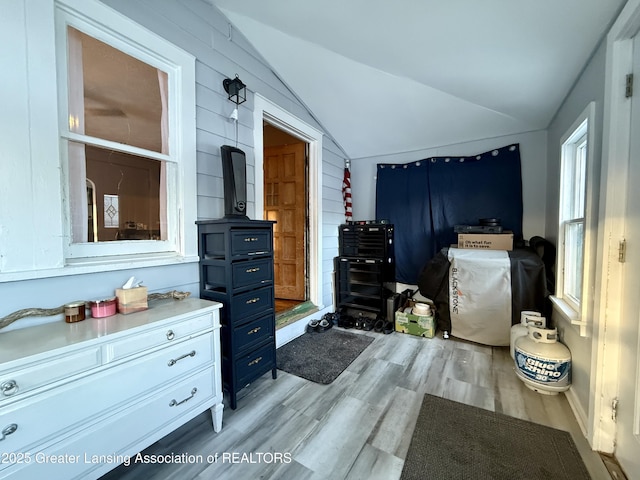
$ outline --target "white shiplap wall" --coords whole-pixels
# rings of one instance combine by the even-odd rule
[[[209,3],[199,0],[103,0],[105,4],[196,57],[197,197],[197,219],[221,218],[224,214],[222,172],[219,147],[224,144],[235,145],[235,127],[228,117],[234,106],[227,98],[222,86],[223,79],[237,74],[248,87],[248,99],[239,109],[238,146],[247,153],[248,211],[251,217],[255,206],[253,129],[263,127],[252,123],[253,94],[258,93],[306,123],[323,132],[323,128],[306,108],[277,76],[240,33],[231,27],[225,16]],[[0,317],[22,308],[34,307],[51,308],[73,300],[105,297],[113,294],[113,289],[132,275],[143,279],[151,291],[183,290],[198,294],[198,269],[195,263],[179,265],[92,273],[51,278],[30,279],[12,282],[0,282]],[[321,259],[323,288],[322,299],[325,306],[332,306],[332,287],[333,257],[337,255],[337,226],[344,221],[341,191],[344,154],[328,135],[323,138],[322,167],[322,207],[323,214]]]

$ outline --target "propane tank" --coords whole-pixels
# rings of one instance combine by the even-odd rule
[[[515,340],[520,337],[528,334],[527,326],[531,325],[544,328],[546,327],[546,318],[541,316],[541,312],[531,311],[521,311],[520,323],[512,326],[510,336],[510,352],[512,359],[515,359],[515,353],[514,349],[515,345]]]
[[[571,354],[567,347],[557,341],[557,330],[536,327],[530,325],[526,336],[517,338],[515,342],[515,363],[517,375],[525,384],[530,389],[543,394],[554,395],[569,388],[571,381]]]

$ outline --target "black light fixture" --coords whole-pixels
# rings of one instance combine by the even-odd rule
[[[239,78],[237,74],[233,80],[228,78],[223,80],[223,86],[225,90],[229,96],[229,100],[233,102],[237,105],[243,104],[246,100],[246,86]]]

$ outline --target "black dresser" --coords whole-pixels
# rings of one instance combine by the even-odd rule
[[[365,224],[344,224],[339,227],[339,250],[340,256],[335,258],[336,283],[337,287],[337,305],[339,309],[354,309],[384,317],[388,316],[386,300],[391,292],[385,285],[395,281],[394,230],[392,224],[370,223]]]
[[[222,366],[223,387],[229,395],[231,408],[235,409],[237,405],[237,392],[270,370],[274,379],[277,375],[276,361],[273,244],[273,222],[243,219],[226,219],[198,221],[199,254],[200,258],[200,297],[223,303],[221,312]]]

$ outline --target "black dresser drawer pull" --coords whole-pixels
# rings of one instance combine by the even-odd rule
[[[262,359],[262,357],[259,357],[255,359],[248,363],[248,366],[252,366],[258,364]]]
[[[176,364],[178,361],[188,357],[194,357],[197,351],[193,350],[192,351],[188,353],[174,359],[170,359],[168,362],[168,366],[172,366]]]
[[[251,335],[257,333],[261,330],[261,327],[257,327],[247,332],[248,335]]]
[[[254,298],[248,300],[247,299],[246,304],[258,303],[257,302],[261,300],[260,299],[259,297],[254,297]]]
[[[0,391],[1,389],[3,395],[6,396],[10,396],[16,394],[19,390],[17,382],[14,380],[10,380],[5,382],[0,385]]]
[[[246,273],[254,273],[260,271],[260,268],[258,267],[253,267],[255,268],[250,268],[246,270]]]
[[[177,406],[182,404],[193,398],[197,392],[197,388],[194,387],[191,391],[191,395],[188,397],[178,402],[177,400],[173,399],[169,404],[170,407]]]
[[[1,433],[0,441],[4,440],[6,436],[13,434],[18,428],[18,424],[13,423],[4,428]]]
[[[245,240],[243,241],[248,242],[254,242],[259,240],[259,238],[255,237],[247,237],[243,239]]]

